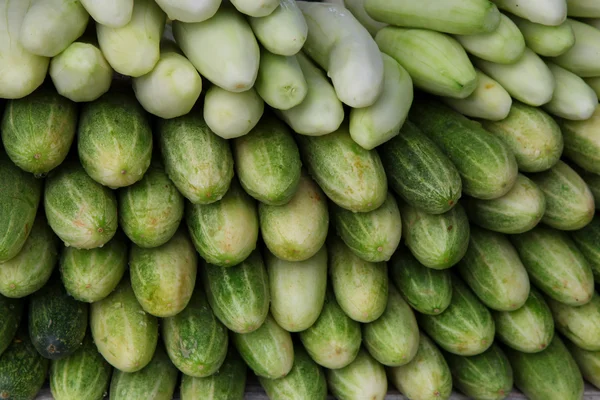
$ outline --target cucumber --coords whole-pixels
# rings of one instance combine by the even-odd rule
[[[548,298],[547,302],[552,312],[554,318],[556,330],[571,341],[580,348],[590,351],[600,351],[600,295],[595,291],[592,298],[587,304],[579,306],[569,306]]]
[[[227,192],[234,174],[233,159],[230,148],[227,141],[214,134],[208,127],[202,116],[198,113],[191,113],[183,116],[167,120],[162,119],[158,120],[156,127],[165,169],[169,177],[181,194],[194,204],[208,204],[220,200]]]
[[[103,246],[111,240],[115,234],[118,226],[117,203],[115,193],[90,177],[81,165],[74,161],[70,161],[63,164],[49,175],[45,182],[44,197],[44,207],[49,226],[64,243],[68,247],[74,247],[80,249],[91,249]]]
[[[366,261],[373,262],[389,261],[399,245],[402,233],[402,224],[401,217],[397,202],[392,194],[388,192],[386,199],[382,206],[373,211],[364,213],[355,213],[335,205],[331,206],[331,214],[336,232],[348,247],[359,257]]]
[[[368,31],[374,37],[379,30],[388,25],[388,24],[377,21],[370,16],[365,9],[365,0],[341,0],[337,2],[344,5]]]
[[[0,357],[0,396],[6,399],[23,400],[33,400],[37,398],[38,393],[42,388],[46,379],[49,364],[49,360],[45,359],[37,352],[30,339],[26,329],[24,328],[19,330],[9,346]]]
[[[383,400],[387,393],[388,385],[385,368],[372,357],[369,354],[366,350],[361,349],[354,361],[345,367],[340,369],[330,369],[326,371],[327,380],[330,391],[335,398],[347,400],[357,400],[364,399]]]
[[[464,356],[471,356],[481,354],[492,345],[495,332],[495,325],[490,312],[461,280],[454,275],[452,279],[453,291],[451,303],[445,311],[438,315],[430,315],[422,314],[418,315],[419,327],[443,349],[451,353]]]
[[[327,385],[324,370],[312,360],[306,351],[302,346],[298,345],[294,347],[294,362],[289,374],[282,378],[278,379],[258,378],[261,385],[270,399],[304,399],[325,400],[327,397]]]
[[[8,101],[1,124],[2,140],[6,153],[19,168],[42,177],[59,165],[65,160],[75,136],[77,125],[77,105],[46,86],[25,97]]]
[[[141,370],[134,372],[126,372],[115,370],[110,385],[110,399],[117,400],[125,400],[135,398],[140,398],[156,400],[172,400],[178,378],[179,371],[173,366],[162,347],[158,347],[155,352],[153,357],[149,364]]]
[[[122,234],[117,233],[116,237],[102,247],[88,250],[82,250],[69,247],[63,249],[60,260],[60,271],[62,280],[68,293],[77,300],[89,303],[97,302],[108,296],[116,287],[121,280],[128,266],[128,250],[127,245]]]
[[[482,120],[481,122],[484,128],[502,140],[515,156],[520,172],[539,172],[544,171],[554,166],[560,158],[564,147],[563,135],[559,126],[553,118],[540,108],[531,106],[515,100],[512,104],[508,117],[500,121],[494,121]]]
[[[506,353],[513,369],[515,386],[529,399],[534,400],[574,400],[583,398],[584,388],[584,381],[576,363],[561,339],[557,335],[545,350],[537,353],[524,353],[507,348]]]
[[[483,199],[491,199],[500,197],[510,190],[516,180],[518,170],[515,158],[509,148],[499,139],[484,129],[480,124],[470,120],[442,104],[433,102],[423,103],[416,102],[411,109],[411,113],[409,117],[432,141],[436,143],[455,165],[462,179],[462,189],[464,193],[470,196]]]
[[[408,304],[417,311],[424,314],[435,315],[439,314],[445,311],[450,304],[452,296],[452,290],[451,275],[449,270],[438,270],[426,267],[420,263],[403,244],[394,255],[389,263],[390,277],[393,283],[400,292]]]
[[[571,237],[582,254],[583,254],[591,268],[596,280],[600,281],[600,216],[595,216],[591,222],[582,229],[572,232]]]
[[[272,206],[261,203],[258,207],[261,233],[266,246],[275,256],[285,261],[298,262],[307,260],[315,255],[323,246],[327,237],[329,225],[329,217],[327,199],[319,187],[307,174],[303,173],[300,178],[299,184],[295,194],[287,204],[278,206]]]
[[[598,106],[598,97],[596,93],[583,79],[571,72],[557,65],[550,62],[545,62],[553,75],[556,85],[551,101],[542,106],[545,110],[557,117],[575,121],[585,121],[591,117]],[[568,149],[569,144],[567,139],[565,144]]]
[[[188,236],[182,228],[164,245],[150,249],[146,249],[133,245],[130,254],[129,263],[132,288],[139,303],[146,312],[155,316],[164,318],[173,316],[184,310],[191,298],[196,281],[198,257]]]
[[[511,393],[513,385],[513,371],[508,359],[498,345],[493,344],[488,350],[481,354],[469,357],[460,356],[447,353],[445,357],[452,372],[454,386],[467,396],[474,399],[496,399],[500,400],[505,398]]]
[[[554,320],[550,308],[541,293],[532,287],[528,298],[523,307],[513,311],[492,311],[496,328],[496,337],[499,341],[512,348],[521,352],[530,353],[534,353],[544,350],[552,340],[554,336]]]
[[[600,352],[596,351],[596,352],[584,350],[578,347],[571,342],[565,340],[565,343],[569,351],[576,362],[585,380],[586,380],[597,388],[600,388]]]
[[[202,282],[210,305],[218,319],[231,331],[241,333],[249,333],[259,328],[264,322],[269,310],[270,296],[268,274],[259,250],[254,250],[248,258],[238,265],[227,268],[206,264],[200,269]]]
[[[511,14],[507,14],[515,24],[516,24],[523,35],[527,46],[536,53],[541,56],[550,57],[556,57],[568,51],[575,43],[575,37],[572,29],[569,23],[565,21],[559,25],[551,26],[532,22],[526,19]]]
[[[44,358],[55,360],[64,358],[72,354],[80,348],[87,331],[89,306],[72,298],[67,292],[59,278],[55,275],[43,288],[32,295],[29,302],[28,317],[28,325],[30,337],[35,348]]]
[[[22,249],[17,256],[5,262],[0,262],[0,294],[12,298],[21,298],[29,295],[35,292],[45,285],[52,273],[58,260],[59,242],[56,236],[48,225],[41,211],[36,217],[28,237]]]
[[[42,189],[42,181],[37,179],[32,175],[22,170],[11,161],[6,154],[0,151],[0,264],[15,257],[22,249],[31,231],[40,201]]]
[[[392,189],[407,203],[414,207],[419,208],[430,214],[439,214],[449,211],[460,199],[462,191],[462,183],[458,170],[441,149],[414,124],[410,121],[406,121],[400,130],[400,134],[379,148],[379,153]]]
[[[15,336],[21,322],[24,306],[23,301],[6,297],[0,294],[0,356],[9,346]]]
[[[327,250],[324,245],[314,256],[305,261],[297,262],[292,262],[279,259],[270,252],[265,252],[265,263],[268,271],[271,303],[270,309],[273,317],[280,326],[289,332],[298,332],[303,331],[311,327],[320,315],[324,303],[327,285]]]
[[[200,398],[208,400],[219,400],[223,399],[232,400],[243,400],[245,391],[247,371],[246,365],[234,348],[230,346],[227,356],[218,371],[207,377],[191,377],[184,374],[181,381],[180,394],[181,400],[195,400]]]
[[[55,400],[77,400],[81,399],[100,400],[104,398],[109,386],[110,380],[113,370],[109,363],[101,356],[92,340],[90,335],[86,335],[82,345],[77,351],[70,355],[61,359],[52,361],[50,366],[49,379],[50,388],[52,395]]]
[[[549,0],[533,1],[522,3],[517,0],[492,0],[501,10],[504,10],[529,20],[529,21],[545,25],[554,26],[561,24],[565,19],[567,15],[567,8],[565,0]]]
[[[227,355],[228,341],[227,329],[214,315],[205,296],[200,290],[196,290],[192,296],[190,301],[184,310],[177,315],[163,319],[161,329],[162,336],[167,353],[173,364],[187,376],[202,378],[207,377],[219,371]]]
[[[375,210],[383,204],[387,195],[387,181],[385,172],[379,156],[375,150],[366,150],[352,140],[346,125],[336,131],[325,136],[311,137],[300,134],[297,138],[301,154],[309,172],[327,196],[339,206],[354,212],[366,212]]]
[[[564,139],[564,152],[567,157],[580,167],[589,172],[600,174],[600,158],[597,156],[600,151],[600,136],[597,132],[600,126],[600,108],[595,101],[593,114],[587,119],[583,121],[571,121],[564,119],[559,120]]]
[[[95,101],[85,104],[81,112],[78,129],[78,138],[77,145],[79,157],[86,172],[96,181],[113,189],[131,185],[141,180],[150,165],[153,146],[152,132],[150,124],[145,112],[130,92],[111,91],[105,94]]]
[[[402,366],[387,369],[390,382],[404,395],[410,399],[433,400],[445,400],[449,399],[452,393],[452,379],[451,372],[445,359],[440,351],[432,341],[423,332],[419,332],[419,345],[418,350],[415,356],[409,363]]]
[[[233,333],[232,336],[233,343],[250,369],[252,369],[256,376],[271,379],[278,379],[287,376],[290,372],[292,368],[294,359],[294,349],[291,335],[277,324],[271,315],[268,315],[263,325],[255,331],[248,333]]]
[[[192,0],[186,0],[182,1],[178,0],[156,0],[156,2],[163,10],[167,15],[170,20],[177,20],[190,23],[201,22],[210,18],[216,13],[221,4],[221,0],[210,0],[199,2]]]
[[[257,78],[255,85],[255,89],[262,99],[272,108],[280,110],[288,110],[302,103],[308,93],[308,84],[300,66],[298,59],[295,54],[290,56],[285,56],[272,53],[261,47],[260,60],[260,65]],[[295,5],[295,3],[289,0],[283,0],[285,1]]]
[[[374,263],[365,261],[357,256],[337,237],[331,235],[327,245],[329,261],[329,272],[336,299],[343,311],[353,320],[363,323],[375,321],[383,314],[387,306],[388,290],[388,281],[387,266],[386,262]]]
[[[521,308],[525,303],[529,295],[530,285],[528,274],[515,249],[507,237],[501,234],[476,227],[471,227],[471,233],[468,250],[457,266],[458,271],[464,280],[483,303],[492,310],[505,311],[512,311]]]
[[[232,145],[236,174],[244,190],[258,201],[267,205],[283,205],[288,203],[297,191],[300,181],[302,164],[298,148],[294,140],[292,132],[287,126],[275,117],[269,115],[263,117],[256,127],[248,134],[232,141]]]
[[[235,266],[247,258],[256,247],[259,233],[259,218],[256,203],[240,186],[237,180],[233,180],[225,196],[216,202],[208,204],[199,204],[188,203],[185,214],[185,219],[194,245],[201,257],[209,263],[224,267]]]
[[[80,0],[90,15],[97,23],[111,27],[123,27],[131,20],[134,3],[134,0],[122,0],[97,2],[93,0]]]
[[[526,232],[534,228],[543,218],[546,208],[546,198],[544,194],[535,183],[524,175],[518,174],[516,182],[509,192],[500,198],[489,200],[485,200],[466,197],[464,203],[470,222],[488,230],[508,234],[516,234]]]
[[[403,217],[402,223],[406,246],[410,249],[411,253],[418,259],[420,263],[427,267],[440,270],[449,268],[456,264],[465,255],[469,242],[470,228],[466,213],[462,205],[458,204],[450,210],[443,214],[429,214],[419,209],[403,203],[399,208]]]
[[[277,0],[232,0],[231,2],[239,12],[252,17],[261,17],[270,15],[276,9],[279,4]]]
[[[151,360],[155,352],[158,340],[158,322],[157,318],[146,313],[138,302],[133,291],[129,278],[125,277],[109,296],[91,305],[90,314],[90,329],[98,350],[109,363],[118,370],[125,372],[135,372],[144,368]]]
[[[594,282],[592,270],[585,258],[574,243],[565,232],[542,226],[538,226],[531,231],[517,235],[511,236],[511,240],[517,251],[530,277],[530,281],[548,296],[562,303],[573,306],[584,305],[591,300],[594,289]]]
[[[569,16],[575,17],[598,18],[600,17],[600,7],[595,1],[591,0],[567,0],[567,11]]]
[[[151,165],[141,180],[131,186],[122,189],[118,194],[119,224],[130,240],[138,246],[145,248],[158,247],[168,242],[176,232],[183,217],[184,211],[184,198],[179,192],[176,187],[169,179],[162,166],[156,163]]]
[[[595,174],[584,170],[580,168],[576,168],[575,166],[571,165],[585,182],[591,191],[594,198],[595,206],[596,209],[600,209],[600,174]]]
[[[376,360],[385,366],[394,367],[404,365],[411,361],[416,354],[419,344],[419,330],[414,313],[395,287],[391,285],[388,291],[388,300],[386,309],[379,319],[362,326],[363,343],[365,347]]]
[[[583,179],[572,168],[562,161],[560,161],[549,170],[536,174],[530,175],[530,179],[537,185],[544,194],[546,198],[546,209],[542,221],[551,227],[562,230],[575,230],[580,229],[587,225],[593,218],[595,211],[595,202],[591,191]]]
[[[567,22],[571,27],[575,36],[575,44],[567,51],[557,57],[551,59],[551,61],[583,78],[594,77],[600,75],[600,56],[598,52],[600,48],[598,41],[600,38],[600,30],[583,22],[568,18]]]
[[[327,291],[322,311],[315,323],[307,329],[298,334],[304,347],[312,359],[318,364],[329,369],[338,369],[343,368],[350,364],[356,357],[360,349],[362,337],[361,330],[361,325],[347,316],[337,302],[333,291],[330,286]]]

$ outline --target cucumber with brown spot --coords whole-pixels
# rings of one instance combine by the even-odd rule
[[[585,257],[592,270],[595,280],[600,282],[600,215],[596,215],[589,224],[579,230],[574,231],[571,233],[571,237],[575,243],[577,247]]]

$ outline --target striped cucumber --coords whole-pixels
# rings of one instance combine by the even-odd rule
[[[589,351],[581,349],[569,341],[565,341],[565,343],[572,356],[578,365],[583,376],[586,380],[597,388],[600,388],[600,351]]]
[[[600,216],[595,216],[590,223],[580,230],[574,231],[571,233],[571,237],[579,249],[586,259],[592,270],[594,277],[597,281],[600,281]]]
[[[370,355],[366,350],[361,349],[354,361],[345,367],[340,369],[331,369],[326,371],[328,385],[332,395],[339,399],[364,399],[383,400],[387,393],[388,384],[386,375],[385,368]]]
[[[597,155],[600,151],[600,134],[598,133],[600,129],[600,107],[596,101],[594,104],[595,109],[591,117],[582,121],[572,121],[565,119],[559,120],[564,139],[564,152],[567,157],[580,167],[592,173],[600,174],[600,156]]]
[[[592,298],[587,304],[579,306],[569,306],[548,298],[547,302],[552,312],[554,318],[556,330],[566,337],[576,345],[584,350],[593,351],[600,351],[600,295],[595,291]]]

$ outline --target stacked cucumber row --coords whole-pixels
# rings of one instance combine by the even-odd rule
[[[4,99],[0,131],[0,399],[34,399],[47,381],[54,399],[150,399],[242,399],[250,375],[256,377],[270,399],[383,399],[392,386],[411,400],[448,399],[454,389],[473,399],[504,399],[515,387],[532,400],[574,400],[583,398],[584,380],[600,389],[600,214],[600,40],[600,3],[587,0],[419,0],[336,0],[326,4],[286,0],[176,1],[160,0],[0,0],[0,53],[0,98]]]

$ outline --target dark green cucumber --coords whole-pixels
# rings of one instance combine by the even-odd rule
[[[17,331],[21,321],[24,306],[22,300],[8,298],[0,294],[0,356],[6,350],[12,341]]]

